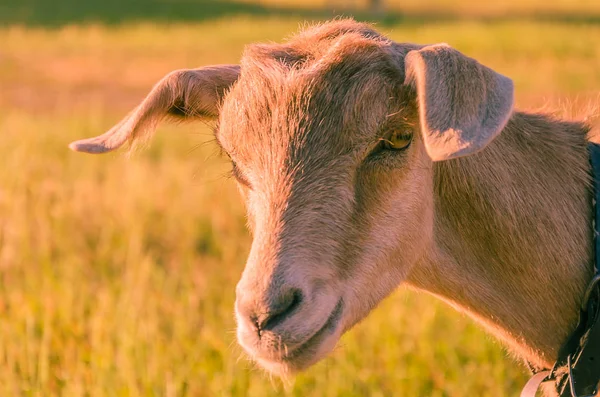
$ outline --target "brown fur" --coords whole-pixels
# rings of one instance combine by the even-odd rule
[[[111,150],[151,129],[160,118],[175,113],[192,118],[220,115],[217,139],[232,161],[247,208],[254,239],[248,262],[237,289],[238,338],[243,347],[267,369],[280,373],[304,369],[326,355],[341,336],[402,282],[432,293],[474,317],[524,358],[541,367],[551,366],[563,341],[574,326],[583,290],[591,272],[591,200],[585,124],[555,120],[550,116],[512,112],[512,82],[447,46],[422,46],[390,42],[366,25],[343,19],[307,29],[284,44],[252,45],[244,53],[240,67],[224,66],[184,71],[159,83],[136,111],[105,135],[71,144],[73,149],[95,153]],[[391,131],[413,132],[413,143],[402,152],[374,151]]]

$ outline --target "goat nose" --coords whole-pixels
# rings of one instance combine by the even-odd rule
[[[263,331],[272,330],[284,321],[301,305],[303,298],[303,294],[301,290],[297,288],[289,288],[267,297],[267,299],[262,300],[263,304],[259,304],[254,300],[240,299],[239,294],[237,304],[239,314],[247,319],[254,327],[257,332],[259,337]]]

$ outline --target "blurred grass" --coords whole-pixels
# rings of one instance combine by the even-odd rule
[[[367,0],[104,0],[100,1],[88,0],[4,0],[0,5],[0,23],[22,23],[39,26],[59,26],[70,23],[100,22],[110,24],[118,24],[147,21],[167,23],[198,22],[220,18],[247,15],[257,17],[269,16],[320,19],[342,13],[351,13],[361,18],[376,19],[385,24],[434,22],[474,19],[482,21],[497,21],[520,20],[560,22],[566,24],[600,24],[600,4],[595,0],[555,0],[551,2],[540,0],[498,0],[491,2],[477,2],[473,0],[420,0],[384,1],[386,13],[371,15]]]
[[[56,396],[363,396],[515,396],[527,378],[522,367],[471,322],[431,298],[400,289],[349,334],[331,356],[285,387],[248,363],[235,342],[233,314],[234,287],[243,267],[250,241],[244,226],[244,212],[232,180],[223,177],[230,166],[216,155],[209,128],[202,125],[162,126],[151,147],[129,159],[119,154],[94,157],[67,152],[66,144],[73,139],[94,135],[110,127],[141,99],[155,81],[172,69],[237,61],[246,42],[280,40],[296,31],[305,19],[318,19],[331,14],[323,1],[281,3],[274,0],[233,4],[203,0],[138,2],[91,2],[24,0],[17,3],[0,3],[0,159],[0,395]],[[536,108],[549,103],[581,113],[600,90],[599,3],[584,0],[549,2],[529,0],[518,3],[494,3],[406,0],[378,23],[394,40],[427,43],[444,41],[515,80],[519,107]]]

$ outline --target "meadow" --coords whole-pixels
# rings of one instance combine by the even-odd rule
[[[360,1],[353,12],[341,8],[342,1],[280,0],[225,2],[202,0],[94,1],[0,0],[0,310],[0,396],[516,396],[527,379],[526,368],[470,320],[431,297],[400,288],[345,337],[330,357],[286,384],[270,377],[247,360],[236,343],[233,313],[234,287],[241,273],[250,244],[243,207],[225,159],[220,157],[209,127],[202,124],[162,125],[150,146],[130,157],[120,153],[94,157],[70,152],[66,144],[75,139],[96,135],[110,127],[142,99],[154,82],[173,69],[238,61],[245,44],[258,41],[281,41],[306,23],[326,19],[341,13],[371,20]],[[515,80],[517,108],[551,110],[561,115],[584,117],[600,98],[600,3],[594,0],[523,1],[487,3],[470,0],[404,0],[395,5],[389,0],[388,13],[372,20],[394,40],[422,43],[445,42]]]

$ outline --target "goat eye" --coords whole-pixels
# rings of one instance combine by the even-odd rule
[[[407,148],[410,144],[412,140],[412,132],[409,130],[401,132],[399,131],[395,131],[390,135],[382,139],[383,143],[383,148],[389,150],[402,150]]]
[[[237,181],[243,185],[249,188],[251,187],[251,186],[249,182],[238,167],[236,163],[232,160],[232,166],[231,175],[236,178]]]

